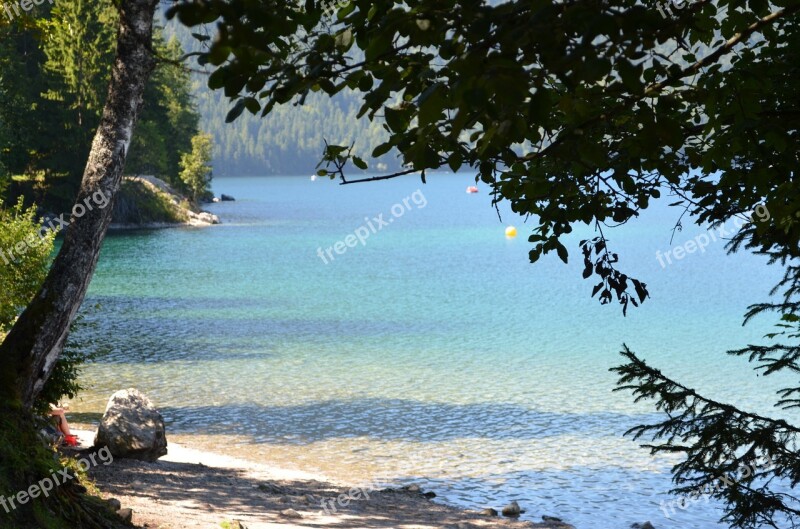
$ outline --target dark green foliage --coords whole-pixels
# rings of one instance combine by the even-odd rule
[[[109,0],[79,0],[71,2],[55,3],[48,18],[43,21],[40,46],[45,54],[44,72],[45,88],[42,94],[43,98],[55,102],[60,110],[54,119],[51,141],[58,141],[58,145],[49,144],[49,150],[54,153],[47,170],[69,174],[75,190],[68,197],[74,196],[88,156],[93,136],[100,119],[109,79],[114,55],[118,16],[116,6]]]
[[[30,421],[31,417],[14,410],[4,410],[0,415],[0,495],[7,497],[17,493],[20,483],[29,483],[37,476],[47,476],[59,468],[57,460],[52,450],[48,448],[36,434],[36,430],[28,427],[23,429],[19,423],[23,421]],[[0,508],[0,527],[35,527],[32,514],[28,510],[20,511],[13,511],[9,514]]]
[[[775,480],[796,488],[800,481],[800,428],[784,420],[747,412],[725,403],[715,401],[679,384],[645,363],[626,347],[622,353],[628,363],[613,369],[619,376],[619,390],[632,390],[636,400],[650,400],[670,418],[658,423],[640,426],[629,431],[636,438],[649,437],[658,442],[646,445],[654,453],[681,453],[686,458],[673,469],[677,493],[687,493],[709,485],[722,476],[735,475],[737,470],[756,459],[769,459],[773,463],[767,470],[747,476],[740,473],[734,483],[720,488],[714,495],[730,506],[723,519],[734,527],[796,527],[800,522],[800,496],[774,492],[770,486]],[[781,294],[779,300],[751,305],[745,317],[746,322],[759,315],[777,313],[779,318],[775,331],[764,337],[770,342],[765,345],[751,344],[741,349],[728,351],[729,355],[746,358],[762,377],[783,373],[800,376],[800,328],[800,266],[787,264],[797,249],[796,242],[786,249],[775,243],[768,246],[751,223],[737,234],[728,246],[732,252],[743,246],[771,258],[771,262],[785,264],[785,276],[772,292]],[[775,407],[787,410],[800,409],[800,381],[797,385],[779,390]]]
[[[112,0],[83,0],[53,4],[52,10],[37,10],[38,22],[0,27],[0,171],[0,192],[7,173],[26,177],[21,184],[9,186],[7,199],[14,202],[18,196],[25,196],[27,205],[34,201],[45,210],[58,212],[70,209],[78,189],[106,95],[116,44],[117,7]],[[132,143],[126,170],[128,174],[148,174],[160,177],[178,187],[183,186],[178,175],[181,154],[191,150],[191,139],[198,131],[199,118],[190,94],[191,84],[188,73],[177,61],[183,54],[177,41],[167,43],[157,31],[153,48],[161,60],[147,88],[144,107]]]
[[[553,251],[566,261],[569,252],[560,241],[577,222],[600,228],[627,222],[666,192],[677,196],[699,222],[722,222],[764,200],[769,208],[782,206],[786,190],[765,182],[785,176],[798,164],[798,152],[785,144],[795,138],[793,99],[786,94],[797,93],[796,76],[768,70],[772,64],[797,64],[797,4],[772,13],[766,2],[743,10],[735,0],[694,4],[676,19],[663,17],[651,2],[589,0],[564,4],[547,1],[488,4],[478,1],[432,0],[402,4],[353,0],[329,21],[319,9],[307,13],[291,3],[211,0],[202,3],[185,0],[172,10],[186,25],[223,21],[208,51],[199,54],[199,63],[215,68],[207,83],[236,102],[228,117],[246,112],[264,116],[285,103],[302,104],[314,91],[334,95],[348,89],[363,95],[359,113],[384,124],[390,140],[374,149],[375,155],[397,148],[404,164],[416,171],[469,168],[494,189],[495,198],[509,201],[514,211],[540,220],[530,237],[532,262]],[[329,145],[324,159],[332,163],[342,145]],[[610,266],[597,270],[604,282],[610,279]],[[722,9],[741,10],[727,19],[720,15]],[[626,308],[629,297],[617,292],[618,301]],[[797,240],[800,229],[795,224],[789,237]],[[797,210],[799,198],[793,198],[787,209]],[[344,171],[330,173],[344,179]],[[772,140],[760,141],[767,132]]]
[[[61,456],[37,434],[42,422],[29,408],[39,389],[32,381],[46,380],[59,354],[66,327],[82,299],[87,281],[80,283],[82,270],[91,275],[93,267],[76,258],[60,267],[77,273],[60,275],[36,297],[52,248],[38,243],[41,254],[25,253],[26,258],[3,264],[5,280],[0,291],[4,308],[0,324],[0,337],[5,337],[0,374],[0,502],[17,495],[17,508],[0,509],[0,528],[111,529],[128,526],[101,499],[88,496],[79,476],[73,479],[77,465]],[[11,28],[0,25],[0,93],[3,98],[0,108],[0,158],[4,167],[3,184],[7,170],[26,178],[14,179],[47,189],[53,178],[67,178],[77,188],[88,151],[87,137],[91,134],[86,124],[96,117],[106,92],[102,76],[109,66],[101,56],[114,51],[114,42],[103,41],[103,35],[115,34],[113,20],[103,18],[103,14],[115,13],[114,2],[79,1],[58,3],[60,14],[49,20],[49,5],[37,8],[34,15],[18,17]],[[106,117],[118,116],[123,120],[135,118],[136,105],[123,105],[125,94],[116,95],[133,84],[132,100],[141,92],[149,61],[131,59],[131,34],[141,37],[133,48],[141,49],[149,32],[148,2],[125,2],[130,24],[122,25],[120,64],[128,74],[128,82],[112,84],[112,104],[106,106]],[[68,294],[60,298],[63,317],[53,318],[56,328],[38,322],[28,326],[16,344],[29,338],[50,354],[44,368],[35,363],[37,355],[45,361],[44,355],[33,346],[22,352],[7,345],[15,343],[16,329],[5,338],[6,325],[28,302],[28,308],[17,321],[17,328],[26,321],[40,322],[39,314],[57,312],[54,291],[60,289]],[[39,229],[33,212],[23,213],[21,199],[19,209],[10,213],[0,210],[0,235],[9,235],[0,246],[36,239]],[[41,396],[45,401],[77,389],[73,378],[82,356],[73,350],[56,368],[58,375]],[[32,486],[52,478],[55,483],[49,495],[31,495],[27,501],[18,501]],[[105,157],[113,162],[92,164],[93,176],[107,172],[114,175],[124,158]],[[87,244],[77,243],[81,251],[101,241],[105,225],[92,241],[86,236]],[[31,382],[27,396],[19,389],[23,382]],[[75,229],[64,243],[73,245]],[[104,128],[104,146],[112,135]],[[50,344],[46,344],[48,330],[52,331]],[[52,246],[51,235],[44,240]],[[30,303],[31,297],[42,304]]]
[[[211,194],[210,186],[213,174],[211,163],[212,159],[213,146],[212,135],[198,134],[192,140],[192,147],[191,152],[183,154],[180,162],[181,172],[179,176],[185,186],[189,191],[189,195],[192,201],[196,204],[205,196]]]
[[[76,477],[58,486],[46,497],[40,495],[8,513],[0,507],[0,527],[18,529],[115,529],[131,526],[122,522],[101,499],[87,495],[84,488],[80,483],[80,476],[76,471],[74,462],[64,459],[41,439],[37,432],[41,424],[30,425],[38,421],[31,414],[4,405],[0,412],[0,495],[7,498],[65,469],[71,475]]]
[[[600,231],[602,236],[587,240],[581,241],[580,245],[583,253],[584,261],[584,269],[583,278],[588,280],[594,273],[601,279],[592,290],[592,298],[599,293],[600,303],[605,305],[613,301],[612,293],[616,295],[616,299],[623,306],[623,315],[627,314],[628,305],[632,304],[635,308],[649,296],[647,285],[618,271],[614,266],[619,260],[618,254],[609,252],[606,240]],[[567,262],[567,249],[561,244],[558,248],[558,253],[564,262]],[[628,291],[629,281],[633,288],[633,292]]]
[[[50,405],[60,402],[64,397],[74,399],[85,387],[78,381],[82,366],[96,357],[96,353],[87,353],[82,344],[69,341],[62,352],[51,374],[39,395],[34,409],[35,413],[44,417],[49,416]],[[79,316],[72,325],[70,331],[71,336],[75,336],[75,328],[85,324]]]
[[[45,69],[46,58],[41,45],[41,32],[27,25],[14,24],[0,28],[0,96],[2,100],[0,107],[0,127],[3,131],[0,135],[0,163],[9,174],[37,176],[46,175],[48,179],[64,176],[73,154],[63,142],[62,132],[68,119],[65,109],[58,101],[42,97],[42,93],[48,90],[50,78]],[[76,183],[72,181],[67,192],[73,197],[77,188]],[[11,189],[8,203],[14,203],[19,195]],[[26,204],[32,203],[30,197]],[[34,111],[37,117],[32,119]]]
[[[50,265],[55,233],[51,232],[40,236],[40,228],[34,207],[25,209],[21,200],[12,208],[6,209],[0,208],[0,341],[5,337],[21,312],[34,296],[44,280]],[[22,246],[18,251],[17,244]]]
[[[312,1],[306,10],[292,2],[232,0],[181,0],[171,13],[188,26],[219,23],[198,62],[214,70],[207,83],[235,102],[230,117],[248,113],[267,117],[287,103],[299,105],[317,93],[332,96],[350,90],[361,95],[359,114],[383,125],[389,139],[374,146],[373,157],[397,150],[405,170],[368,179],[351,179],[344,174],[349,162],[363,168],[349,142],[331,143],[322,157],[326,173],[347,183],[389,178],[436,169],[469,170],[492,188],[494,201],[508,200],[514,212],[533,219],[531,261],[553,252],[566,263],[570,255],[564,241],[578,223],[594,227],[598,236],[582,243],[586,279],[597,279],[593,292],[603,304],[617,301],[624,311],[649,297],[645,283],[618,268],[623,259],[614,253],[605,234],[615,226],[635,219],[653,200],[670,194],[672,204],[697,223],[720,225],[760,206],[771,212],[771,222],[745,223],[729,247],[763,253],[787,271],[782,302],[753,306],[748,316],[777,311],[782,333],[767,338],[786,340],[790,345],[750,346],[732,354],[748,357],[762,371],[799,373],[798,307],[800,240],[800,139],[798,99],[800,92],[800,2],[723,0],[690,2],[665,17],[663,0],[513,0],[497,4],[478,0],[352,0],[331,17]],[[621,385],[670,414],[664,423],[634,429],[631,434],[653,438],[652,450],[683,453],[685,460],[675,468],[676,492],[715,479],[751,456],[774,456],[775,466],[752,480],[738,480],[716,495],[727,504],[726,519],[735,528],[785,527],[797,523],[798,500],[772,491],[776,480],[798,485],[798,428],[781,420],[761,417],[703,396],[669,379],[625,349],[626,365],[617,368]],[[786,388],[779,396],[779,406],[796,406],[800,389]]]
[[[40,237],[40,226],[33,207],[24,211],[21,200],[15,207],[8,210],[0,209],[0,248],[5,254],[21,241],[34,241],[36,246],[27,246],[24,254],[18,253],[13,261],[7,263],[0,257],[0,341],[4,338],[20,313],[40,288],[50,266],[55,236],[55,232],[49,232]],[[82,388],[77,379],[81,365],[91,358],[73,343],[65,349],[58,361],[51,376],[43,389],[35,410],[42,415],[49,415],[49,404],[57,402],[64,396],[73,398]],[[77,321],[73,325],[81,324]]]
[[[198,133],[199,116],[195,110],[190,91],[191,85],[189,73],[179,62],[183,53],[177,40],[173,39],[165,43],[159,30],[154,39],[157,54],[164,60],[158,65],[145,92],[145,102],[126,166],[126,173],[134,175],[154,175],[166,181],[176,188],[183,189],[183,183],[179,176],[181,155],[192,151],[191,139]]]
[[[673,468],[673,479],[677,486],[673,491],[678,494],[690,494],[696,491],[714,489],[713,496],[729,506],[723,520],[733,527],[751,528],[762,527],[795,527],[800,519],[800,498],[771,490],[773,482],[784,482],[794,488],[800,483],[800,464],[798,460],[800,429],[785,421],[743,411],[733,406],[707,398],[669,378],[647,364],[626,347],[622,353],[629,363],[613,369],[620,375],[618,390],[631,390],[637,401],[654,401],[656,408],[669,418],[659,423],[639,426],[629,431],[635,439],[650,438],[657,442],[644,445],[654,453],[681,454],[684,459]],[[758,460],[772,461],[769,466],[757,472],[745,472],[741,470]],[[799,366],[792,361],[794,370]]]

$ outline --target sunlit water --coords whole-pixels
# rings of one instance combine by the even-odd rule
[[[170,437],[264,462],[316,471],[349,483],[420,483],[444,501],[472,508],[503,505],[514,498],[528,511],[527,519],[554,514],[582,528],[623,527],[650,519],[657,527],[715,528],[722,511],[702,501],[666,519],[659,506],[670,486],[669,461],[654,458],[623,434],[629,427],[658,418],[646,404],[634,405],[628,393],[611,393],[623,342],[669,374],[715,397],[769,413],[774,396],[741,360],[728,358],[723,351],[759,340],[773,322],[766,320],[741,328],[741,317],[748,303],[762,300],[780,273],[752,255],[726,256],[721,242],[663,268],[654,255],[669,249],[670,235],[680,212],[661,206],[630,226],[607,233],[625,271],[648,282],[653,298],[624,318],[616,305],[603,307],[589,297],[593,283],[584,279],[576,242],[592,232],[575,233],[569,267],[552,256],[532,266],[527,259],[529,228],[505,209],[500,223],[487,194],[467,195],[470,177],[440,175],[424,186],[414,179],[350,186],[303,178],[219,179],[215,191],[234,195],[238,201],[210,206],[225,224],[209,228],[115,233],[108,237],[84,309],[84,323],[71,340],[102,355],[85,370],[84,381],[92,386],[72,409],[100,413],[113,390],[133,386],[147,393],[165,413]],[[317,254],[357,231],[369,239],[326,262]],[[681,244],[701,231],[689,226],[674,241]],[[504,229],[509,223],[518,226],[521,237],[506,240]]]

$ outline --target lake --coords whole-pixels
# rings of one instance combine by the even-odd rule
[[[715,398],[795,420],[799,417],[773,411],[774,393],[741,360],[727,357],[724,351],[758,341],[774,322],[765,317],[742,328],[742,316],[748,304],[764,300],[781,271],[750,255],[728,256],[721,241],[662,267],[655,252],[667,252],[680,209],[657,205],[633,224],[605,232],[623,270],[647,283],[653,297],[624,317],[618,305],[602,306],[591,296],[593,280],[583,280],[578,240],[594,235],[590,228],[577,229],[569,241],[570,265],[551,255],[532,266],[528,259],[530,225],[501,206],[501,222],[484,185],[478,194],[465,194],[472,176],[430,174],[427,186],[414,177],[352,186],[302,177],[217,179],[214,191],[233,195],[238,200],[209,206],[224,221],[221,226],[113,233],[108,236],[82,313],[84,321],[70,340],[100,355],[85,371],[83,381],[92,387],[71,405],[80,412],[102,412],[112,391],[137,386],[163,410],[169,438],[280,466],[319,472],[350,483],[417,483],[437,493],[439,500],[471,508],[498,507],[517,499],[532,520],[544,514],[558,516],[580,528],[621,527],[649,520],[658,528],[716,528],[721,510],[702,501],[667,518],[659,508],[670,486],[669,459],[652,457],[623,434],[629,427],[658,418],[646,404],[633,405],[629,394],[612,392],[623,343],[671,376]],[[676,246],[695,237],[705,229],[690,225],[674,236]],[[512,224],[520,236],[509,240],[503,233]]]

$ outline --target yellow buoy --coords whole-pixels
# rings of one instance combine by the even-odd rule
[[[506,238],[507,237],[512,238],[517,236],[517,229],[513,226],[508,226],[505,231]]]

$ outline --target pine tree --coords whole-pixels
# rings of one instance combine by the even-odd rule
[[[58,102],[42,98],[40,94],[48,89],[49,75],[43,70],[47,58],[43,52],[40,39],[47,32],[28,25],[16,24],[0,28],[0,117],[0,128],[4,129],[0,151],[0,164],[12,175],[35,175],[49,181],[51,176],[59,173],[60,159],[70,155],[63,143],[63,123],[66,118],[65,110]],[[36,119],[30,118],[35,111]],[[15,197],[11,197],[11,202],[15,202]]]
[[[150,174],[158,176],[178,188],[183,187],[183,181],[179,178],[181,157],[192,150],[192,139],[198,132],[199,116],[195,109],[191,93],[191,83],[190,74],[179,62],[183,52],[179,42],[174,38],[165,44],[161,31],[155,31],[154,48],[160,60],[152,78],[146,89],[144,107],[138,132],[132,143],[130,157],[127,167],[128,172],[132,174]]]
[[[67,111],[57,129],[59,135],[52,139],[58,142],[60,148],[55,169],[59,172],[66,173],[74,183],[79,180],[90,147],[91,137],[99,121],[113,60],[118,16],[117,10],[112,0],[76,0],[68,2],[58,2],[54,4],[49,18],[43,24],[45,30],[42,47],[47,59],[43,67],[49,76],[48,89],[42,94],[45,98],[56,102]]]

